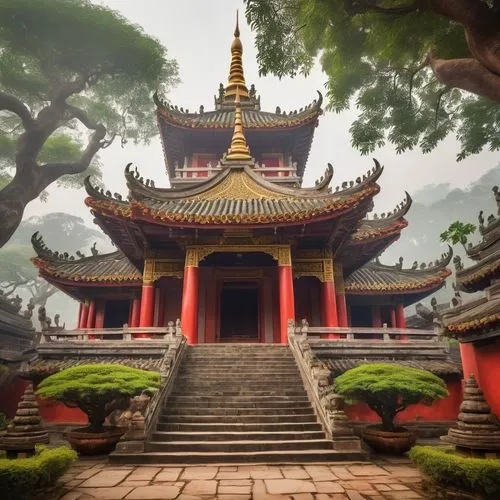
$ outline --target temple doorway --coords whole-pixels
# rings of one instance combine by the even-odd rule
[[[104,328],[120,328],[129,321],[129,314],[130,300],[107,300],[105,309],[104,318]]]
[[[220,297],[219,338],[219,342],[259,342],[259,289],[257,283],[247,282],[223,282],[220,292]]]

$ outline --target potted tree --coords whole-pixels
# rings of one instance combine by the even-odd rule
[[[38,386],[37,395],[43,398],[51,398],[63,402],[66,406],[79,408],[88,416],[88,426],[70,430],[67,434],[67,438],[70,443],[80,454],[89,455],[105,454],[113,450],[120,438],[127,429],[104,424],[106,419],[115,409],[127,409],[131,398],[142,393],[150,394],[158,389],[160,382],[159,373],[136,369],[121,365],[113,364],[94,364],[92,365],[82,365],[64,370],[45,379]]]
[[[366,427],[363,431],[363,439],[376,451],[399,454],[408,451],[414,444],[416,440],[415,434],[396,424],[395,419],[398,414],[409,406],[420,403],[431,405],[433,401],[446,397],[448,393],[445,382],[434,374],[426,371],[407,367],[396,364],[379,364],[362,365],[347,371],[335,379],[335,391],[340,394],[349,402],[364,402],[381,418],[381,424]]]

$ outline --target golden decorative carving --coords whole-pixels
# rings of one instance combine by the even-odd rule
[[[232,170],[220,183],[208,191],[204,192],[192,197],[187,197],[186,200],[206,200],[229,199],[233,200],[242,199],[285,199],[290,197],[266,188],[259,184],[253,179],[243,170]]]
[[[184,261],[171,259],[154,259],[150,258],[145,260],[143,277],[143,281],[153,282],[163,277],[172,277],[182,279],[184,271]]]
[[[294,270],[294,276],[297,278],[310,276],[318,278],[322,282],[329,281],[333,281],[334,277],[332,254],[331,249],[327,248],[321,249],[304,249],[294,252],[293,264]]]
[[[340,295],[344,295],[345,293],[345,286],[343,274],[343,265],[340,263],[336,263],[334,264],[335,276],[335,287],[336,293]]]
[[[204,246],[191,246],[187,248],[186,255],[186,266],[198,266],[201,261],[211,254],[216,252],[231,253],[238,253],[259,252],[267,254],[277,261],[279,266],[287,265],[291,265],[291,253],[289,245],[206,245]]]
[[[323,259],[324,279],[324,281],[333,281],[334,279],[333,262],[331,258],[325,258],[327,259]]]
[[[246,279],[259,279],[264,277],[264,273],[262,269],[254,269],[226,268],[228,269],[221,268],[217,268],[214,275],[218,278]]]
[[[321,260],[315,261],[301,261],[293,260],[293,274],[295,279],[303,277],[314,277],[320,280],[320,281],[324,281],[324,275],[323,264]]]

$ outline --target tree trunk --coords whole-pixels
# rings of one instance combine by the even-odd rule
[[[3,247],[9,240],[21,222],[26,205],[32,199],[27,199],[26,186],[26,181],[21,180],[16,175],[11,182],[6,187],[0,191],[0,247]]]
[[[396,427],[394,423],[395,414],[393,413],[384,412],[379,415],[381,417],[383,430],[389,432],[395,432],[396,428]]]

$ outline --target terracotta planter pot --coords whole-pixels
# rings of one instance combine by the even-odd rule
[[[115,447],[118,442],[127,429],[124,427],[105,426],[103,432],[92,432],[86,427],[75,428],[67,432],[65,437],[73,448],[81,455],[98,455],[107,454],[114,450]]]
[[[362,434],[363,440],[371,447],[378,452],[393,454],[402,454],[410,450],[416,441],[416,434],[413,433],[402,427],[396,429],[396,432],[389,432],[381,430],[379,426],[368,426],[363,429]]]

